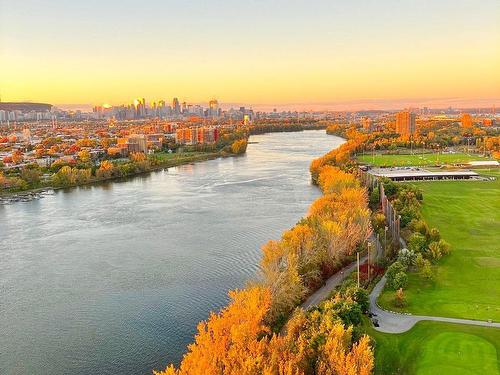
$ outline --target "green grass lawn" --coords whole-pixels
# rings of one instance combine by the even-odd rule
[[[376,154],[373,156],[370,154],[358,155],[356,159],[360,162],[377,166],[422,166],[461,163],[477,160],[490,160],[489,158],[478,156],[480,155],[471,155],[463,153],[445,154],[433,153],[427,154],[418,153],[414,154],[398,155]]]
[[[170,153],[163,151],[159,152],[157,152],[153,155],[156,157],[161,161],[166,161],[178,159],[191,158],[207,156],[213,153],[205,152],[192,152],[174,153]]]
[[[496,181],[441,181],[416,183],[423,191],[424,199],[422,209],[423,216],[430,226],[438,228],[443,238],[452,245],[451,254],[443,258],[435,269],[435,277],[433,282],[426,282],[414,273],[409,273],[409,285],[405,292],[408,304],[403,310],[417,314],[500,321],[500,171],[483,172],[497,177]],[[381,295],[379,303],[386,308],[397,310],[392,303],[394,292],[386,290]]]
[[[500,329],[435,322],[419,322],[410,331],[400,334],[387,334],[376,331],[365,320],[365,331],[375,340],[375,374],[386,375],[400,374],[409,375],[466,375],[470,374],[493,375],[500,375],[500,364],[499,360],[500,350]]]

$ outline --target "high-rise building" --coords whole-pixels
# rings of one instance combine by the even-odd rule
[[[416,115],[409,111],[403,111],[396,114],[396,132],[401,135],[410,135],[414,134],[416,126]]]
[[[179,115],[181,113],[181,109],[178,98],[173,98],[172,104],[172,108],[173,112],[175,115]]]
[[[462,127],[469,128],[471,128],[473,125],[472,117],[471,115],[467,113],[463,113],[460,119]]]
[[[219,113],[218,102],[216,99],[213,99],[209,101],[209,109],[208,113],[209,117],[215,118],[213,117],[218,117]]]

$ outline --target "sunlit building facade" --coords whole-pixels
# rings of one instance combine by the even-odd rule
[[[415,133],[416,125],[416,115],[409,111],[404,111],[396,113],[396,132],[401,135],[412,135]]]

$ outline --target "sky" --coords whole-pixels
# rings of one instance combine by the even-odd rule
[[[185,0],[181,1],[157,0],[0,0],[0,96],[3,101],[37,101],[55,104],[113,104],[130,103],[135,97],[145,97],[148,102],[175,97],[194,103],[203,103],[215,96],[220,102],[296,109],[354,107],[370,109],[382,107],[460,105],[500,105],[500,0],[276,0],[272,1],[250,0]]]

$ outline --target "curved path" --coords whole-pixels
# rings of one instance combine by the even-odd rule
[[[324,286],[319,289],[309,296],[299,307],[305,310],[307,310],[318,305],[321,301],[325,300],[334,289],[339,285],[356,269],[357,265],[357,261],[355,261],[346,266],[326,280]],[[287,330],[287,323],[283,325],[283,326],[279,334],[281,335],[285,335]],[[367,260],[367,256],[360,257],[360,265],[362,264]]]
[[[386,277],[384,276],[376,285],[370,294],[370,312],[375,315],[374,318],[378,320],[379,327],[374,327],[375,330],[387,333],[400,333],[408,331],[419,321],[436,321],[460,324],[465,324],[489,327],[500,328],[500,323],[484,321],[464,319],[442,317],[405,314],[391,312],[380,308],[377,302],[378,297],[382,291],[386,282]]]
[[[325,285],[309,296],[300,306],[302,308],[306,310],[317,305],[322,301],[326,299],[329,295],[337,286],[341,284],[343,280],[349,276],[357,267],[357,261],[354,261],[347,266],[343,268],[338,272],[333,275],[326,281]],[[360,265],[364,263],[367,259],[367,255],[360,258]]]

